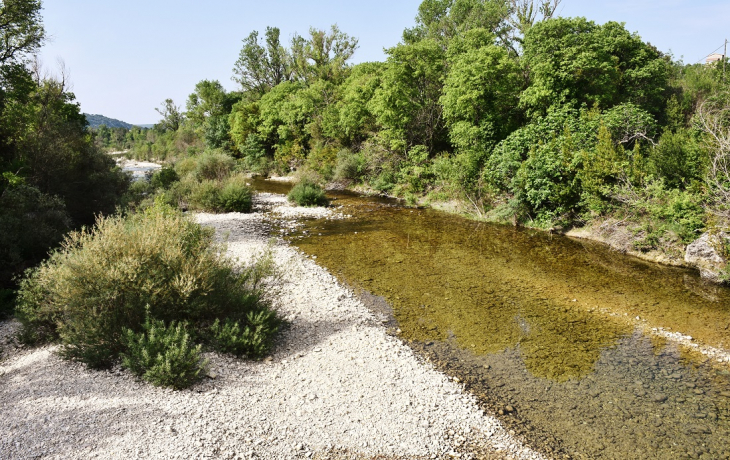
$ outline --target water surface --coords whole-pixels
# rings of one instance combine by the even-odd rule
[[[698,343],[727,349],[730,324],[730,289],[705,284],[693,271],[656,265],[616,253],[599,244],[504,226],[480,223],[431,210],[405,208],[392,201],[335,193],[332,203],[353,216],[352,220],[310,220],[302,232],[291,236],[292,242],[349,284],[385,298],[392,306],[402,337],[448,372],[461,378],[486,406],[501,413],[505,422],[538,448],[553,455],[571,458],[730,458],[730,379],[726,370],[661,339],[641,332],[657,326],[691,335]]]

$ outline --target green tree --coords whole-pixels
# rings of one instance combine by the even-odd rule
[[[363,141],[370,135],[376,132],[378,128],[375,116],[371,109],[370,102],[381,85],[383,71],[385,67],[384,63],[375,62],[358,64],[353,68],[350,75],[341,86],[342,95],[338,105],[337,133],[341,143],[352,146]]]
[[[643,42],[638,35],[629,33],[621,23],[609,22],[601,26],[582,18],[554,18],[536,24],[528,30],[525,36],[523,60],[530,74],[530,86],[522,93],[521,102],[531,115],[538,116],[546,113],[549,107],[564,104],[580,107],[584,104],[590,107],[597,105],[604,110],[624,102],[631,102],[655,116],[663,112],[665,105],[665,96],[669,81],[670,67],[667,58],[654,47]]]
[[[308,114],[298,95],[306,88],[303,82],[283,82],[275,87],[259,101],[259,122],[257,130],[261,138],[274,154],[276,159],[281,163],[293,166],[305,158],[305,150],[308,140],[305,127],[308,123]]]
[[[490,33],[483,29],[474,29],[466,34],[468,44],[450,47],[450,67],[444,85],[443,94],[440,99],[452,144],[458,149],[482,152],[490,151],[495,144],[503,139],[519,126],[521,112],[517,109],[521,89],[524,85],[521,70],[504,48],[492,44],[493,39]],[[467,51],[460,52],[465,46]]]
[[[439,100],[441,96],[446,59],[445,50],[434,39],[425,39],[414,44],[399,45],[386,51],[389,56],[381,80],[381,85],[375,93],[370,107],[382,129],[380,136],[384,138],[392,149],[403,154],[415,145],[425,145],[431,153],[448,148],[447,133]]]
[[[161,106],[161,108],[154,108],[162,116],[162,120],[156,125],[164,131],[177,131],[183,122],[184,120],[184,116],[179,107],[174,103],[173,99],[166,99]]]
[[[194,92],[189,95],[186,106],[187,110],[186,115],[196,126],[202,126],[209,117],[215,117],[229,114],[235,101],[235,97],[230,97],[224,87],[216,80],[203,80],[195,85]]]
[[[24,62],[26,57],[33,54],[39,50],[45,38],[45,32],[42,24],[41,11],[41,0],[4,0],[0,6],[0,66],[11,65]]]
[[[403,34],[404,43],[413,44],[425,39],[434,39],[445,47],[452,38],[459,36],[474,28],[482,28],[497,36],[507,35],[508,27],[506,20],[510,11],[509,1],[505,0],[424,0],[419,7],[415,27],[405,30]]]
[[[236,149],[241,153],[248,142],[248,139],[251,135],[258,136],[259,114],[259,102],[250,102],[244,99],[234,105],[229,116],[229,134]]]
[[[243,42],[243,47],[233,69],[234,75],[233,79],[241,85],[243,92],[256,100],[262,96],[272,88],[281,83],[292,78],[291,57],[288,52],[280,43],[280,32],[278,28],[267,27],[265,34],[265,45],[260,43],[258,31],[253,31]]]
[[[228,133],[230,128],[228,118],[234,104],[240,99],[240,95],[235,93],[228,93],[218,81],[202,80],[196,85],[193,93],[188,96],[186,117],[192,124],[194,130],[205,139],[208,145],[215,148],[232,148]]]
[[[291,51],[295,75],[299,79],[310,83],[319,79],[339,84],[347,77],[349,67],[348,62],[354,54],[358,46],[358,40],[341,31],[336,24],[328,31],[310,28],[308,40],[296,34],[292,40]]]
[[[524,36],[533,25],[540,21],[552,18],[556,11],[562,0],[532,0],[510,0],[510,15],[509,22],[511,26],[511,31],[512,37],[509,44],[513,51],[517,51],[516,46],[522,46]]]

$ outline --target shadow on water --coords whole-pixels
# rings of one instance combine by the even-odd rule
[[[504,421],[538,448],[553,455],[574,458],[730,458],[730,379],[727,372],[656,337],[643,335],[639,326],[662,327],[690,335],[702,344],[729,349],[730,290],[704,284],[693,271],[660,266],[621,255],[599,244],[553,236],[540,232],[475,222],[435,211],[407,209],[387,200],[332,194],[333,202],[353,219],[309,221],[301,233],[291,236],[292,243],[317,258],[317,262],[350,284],[388,300],[403,337],[450,374],[459,376],[487,407],[502,412]]]

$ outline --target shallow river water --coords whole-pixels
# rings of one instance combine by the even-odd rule
[[[393,201],[333,193],[333,204],[352,219],[308,221],[303,229],[289,236],[291,241],[348,284],[385,300],[390,304],[402,338],[452,376],[456,376],[513,430],[531,445],[552,457],[629,459],[730,458],[730,373],[726,367],[650,333],[655,327],[692,336],[694,342],[718,348],[730,348],[730,289],[704,284],[694,271],[660,266],[616,253],[602,245],[523,229],[480,223],[432,210],[404,208]]]

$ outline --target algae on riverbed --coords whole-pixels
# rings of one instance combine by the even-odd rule
[[[711,298],[697,294],[690,271],[657,266],[617,254],[597,244],[552,237],[540,232],[479,223],[428,210],[409,210],[381,200],[358,201],[349,195],[338,195],[336,203],[348,205],[346,212],[356,217],[344,221],[310,222],[296,244],[350,283],[387,298],[391,302],[404,338],[421,341],[453,339],[460,346],[479,354],[493,353],[518,345],[531,372],[542,377],[563,381],[589,374],[601,351],[634,330],[637,315],[653,325],[681,331],[713,346],[724,347],[726,338],[726,326],[730,318],[730,297],[728,290],[716,289]]]

